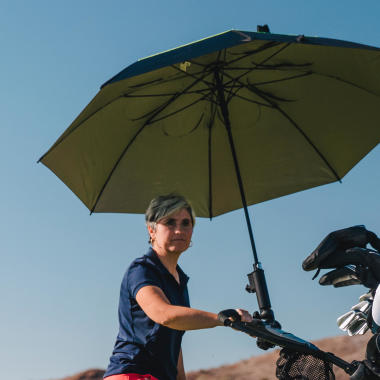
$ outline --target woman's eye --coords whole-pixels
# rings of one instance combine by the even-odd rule
[[[167,220],[162,223],[168,227],[172,228],[177,226],[177,220],[173,218],[171,218]],[[178,223],[180,223],[181,227],[187,228],[191,226],[192,224],[190,219],[185,219],[180,221],[178,219]]]

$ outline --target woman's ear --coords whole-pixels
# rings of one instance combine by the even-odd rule
[[[150,237],[151,242],[153,242],[155,235],[155,230],[149,225],[147,225],[148,232]]]

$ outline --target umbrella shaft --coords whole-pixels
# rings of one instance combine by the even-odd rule
[[[229,142],[233,159],[236,174],[243,207],[247,225],[250,240],[253,254],[254,258],[254,264],[259,265],[257,253],[254,240],[252,227],[248,211],[244,188],[236,152],[233,139],[227,103],[224,94],[224,89],[220,74],[218,70],[215,70],[215,78],[218,98],[219,102],[218,102],[221,110],[227,132]]]
[[[217,91],[218,101],[222,114],[227,133],[232,155],[243,207],[248,229],[254,260],[254,271],[251,275],[253,280],[249,286],[250,292],[256,292],[257,299],[259,305],[261,318],[270,321],[274,321],[274,315],[271,307],[269,295],[264,273],[259,262],[255,245],[252,228],[247,205],[244,188],[239,166],[233,139],[227,103],[224,94],[224,87],[221,78],[217,69],[215,71],[215,78]]]

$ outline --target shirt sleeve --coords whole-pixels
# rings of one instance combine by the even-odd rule
[[[158,269],[152,265],[145,262],[134,262],[130,267],[127,273],[127,287],[130,294],[135,298],[137,293],[142,287],[150,285],[152,286],[156,286],[162,289],[162,281]]]

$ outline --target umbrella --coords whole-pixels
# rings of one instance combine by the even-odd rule
[[[180,193],[190,200],[198,216],[210,218],[243,207],[254,258],[254,270],[248,290],[257,292],[259,306],[263,316],[271,318],[270,302],[263,272],[258,259],[247,206],[324,184],[338,181],[380,141],[378,121],[380,106],[380,49],[355,43],[329,39],[232,30],[140,60],[126,68],[105,83],[95,97],[40,160],[68,186],[92,212],[116,212],[143,213],[150,199],[159,194]]]

